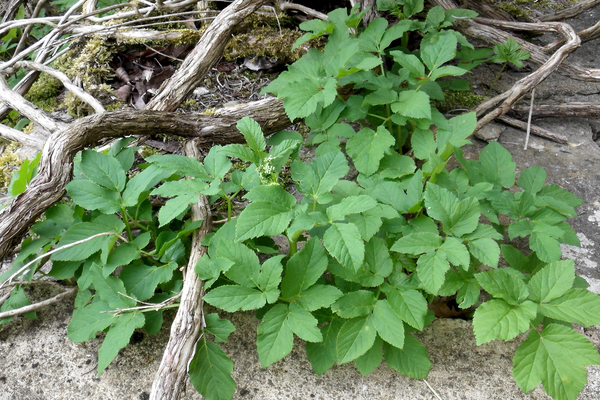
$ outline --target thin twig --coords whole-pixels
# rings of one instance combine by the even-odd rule
[[[427,381],[428,380],[424,379],[423,380],[428,387],[436,397],[439,400],[443,400],[439,395],[432,387]]]
[[[43,308],[47,306],[58,302],[65,298],[69,297],[76,294],[78,289],[79,288],[75,287],[74,288],[59,294],[53,297],[43,301],[33,304],[16,309],[10,310],[4,312],[0,312],[0,319],[4,318],[11,317],[23,314]]]
[[[530,135],[531,123],[533,108],[535,93],[535,88],[532,89],[530,107],[528,118],[526,134],[524,149],[525,150],[527,150]]]

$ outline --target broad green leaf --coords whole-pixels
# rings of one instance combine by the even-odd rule
[[[235,263],[231,261],[226,259],[215,257],[210,257],[207,255],[205,255],[199,259],[196,265],[194,271],[199,275],[200,279],[204,281],[204,286],[205,290],[209,289],[220,276],[221,272],[225,272]]]
[[[121,192],[125,187],[126,177],[125,172],[117,159],[108,155],[91,150],[83,150],[81,158],[80,168],[87,178],[99,185],[116,192]]]
[[[451,214],[450,222],[447,227],[443,227],[450,233],[459,237],[472,232],[479,226],[480,208],[478,200],[474,196],[461,201]]]
[[[319,321],[308,311],[293,303],[289,305],[289,313],[286,320],[286,323],[293,333],[303,340],[310,342],[321,342],[323,339],[321,332],[317,326]]]
[[[129,265],[123,269],[119,275],[119,279],[121,279],[127,289],[127,292],[133,295],[139,300],[147,300],[153,296],[158,284],[168,282],[172,278],[174,270],[178,268],[177,262],[170,262],[172,263],[160,266],[136,265]]]
[[[493,267],[497,267],[499,259],[500,250],[497,242],[491,239],[487,238],[472,240],[468,244],[469,250],[473,256],[474,256],[485,265]]]
[[[402,348],[404,345],[404,323],[396,309],[391,306],[388,300],[378,300],[373,309],[372,322],[380,337],[388,343],[398,348]]]
[[[473,320],[473,325],[477,346],[495,339],[508,341],[513,339],[518,335],[530,329],[530,322],[537,314],[536,304],[528,300],[518,305],[511,305],[500,299],[493,299],[482,304],[476,309]]]
[[[407,54],[400,51],[391,51],[390,53],[395,61],[410,72],[412,76],[417,77],[425,77],[425,67],[421,61],[413,54]]]
[[[398,93],[392,89],[388,88],[380,88],[365,96],[363,104],[368,105],[382,105],[389,104],[396,101],[398,97]]]
[[[600,325],[600,296],[585,289],[570,289],[561,296],[550,301],[550,302],[539,305],[539,311],[546,316],[558,320],[577,323],[587,327],[594,325]]]
[[[281,283],[281,294],[283,299],[287,301],[293,301],[303,291],[307,289],[311,286],[322,276],[326,269],[328,264],[328,258],[320,242],[317,238],[311,238],[300,251],[293,255],[288,261],[286,265],[286,272]]]
[[[252,149],[245,145],[241,144],[233,143],[235,144],[229,144],[223,147],[222,152],[223,154],[233,158],[238,158],[245,162],[251,162],[254,164],[259,164],[260,160],[256,154],[254,153]]]
[[[481,170],[487,179],[487,181],[507,188],[512,187],[515,183],[515,169],[516,165],[512,159],[512,155],[501,145],[497,142],[492,142],[485,147],[481,152],[479,157]]]
[[[384,241],[380,238],[374,237],[369,240],[365,247],[365,262],[364,267],[360,269],[366,268],[366,272],[370,273],[375,281],[366,286],[377,286],[381,284],[384,278],[388,276],[393,270],[393,262],[391,258],[387,247]]]
[[[447,236],[443,244],[439,247],[438,251],[442,251],[445,255],[446,259],[453,265],[462,267],[463,270],[468,270],[470,263],[470,256],[469,252],[464,244],[459,240],[451,236]]]
[[[400,93],[398,97],[398,101],[391,104],[391,110],[394,112],[406,117],[413,118],[418,118],[431,119],[431,111],[430,98],[426,93],[413,90],[405,90]]]
[[[84,307],[79,307],[74,310],[72,318],[67,328],[68,337],[71,341],[78,342],[83,342],[95,338],[96,333],[105,329],[117,320],[114,314],[106,311],[111,311],[114,309],[106,302],[97,300]]]
[[[32,304],[25,294],[23,287],[20,285],[12,289],[9,299],[5,299],[0,308],[0,312],[3,312],[18,309]],[[37,319],[36,312],[34,311],[23,314],[26,318],[33,319]],[[11,321],[14,317],[6,317],[0,319],[0,326]]]
[[[405,254],[417,255],[434,251],[438,249],[442,245],[443,239],[438,234],[426,232],[421,233],[412,233],[399,239],[391,248],[390,250]]]
[[[120,279],[111,275],[104,277],[102,273],[102,267],[95,263],[93,263],[90,269],[93,285],[97,295],[104,301],[108,303],[113,309],[122,309],[136,306],[136,301],[124,296],[127,292],[123,283]]]
[[[214,179],[222,179],[228,173],[232,166],[231,162],[225,155],[222,151],[222,147],[218,146],[212,146],[209,152],[204,159],[204,167],[207,173]]]
[[[528,287],[530,292],[530,299],[537,303],[544,303],[550,301],[559,297],[566,293],[572,287],[575,277],[574,260],[561,260],[546,265],[542,269],[535,273],[528,283]]]
[[[383,359],[383,342],[381,338],[377,336],[373,345],[366,353],[354,360],[355,365],[358,371],[364,376],[368,375],[380,365]]]
[[[322,375],[334,365],[337,359],[336,346],[338,333],[343,324],[343,321],[339,319],[334,319],[320,329],[323,338],[323,342],[316,343],[306,342],[306,353],[314,371],[318,375]]]
[[[232,398],[235,392],[235,383],[231,376],[234,366],[231,360],[216,343],[208,342],[203,338],[198,341],[196,346],[196,350],[189,366],[189,377],[190,381],[194,387],[202,396],[208,400],[228,400]]]
[[[302,291],[297,298],[296,303],[308,311],[313,311],[324,307],[328,307],[344,294],[337,288],[333,286],[327,285],[316,284]]]
[[[546,180],[546,171],[542,167],[538,166],[533,166],[522,171],[518,179],[517,184],[519,187],[525,191],[528,191],[534,194],[538,193],[543,187]]]
[[[248,117],[244,117],[238,121],[236,126],[239,131],[243,134],[249,147],[256,153],[263,152],[266,147],[266,142],[261,128],[259,124],[254,120]]]
[[[175,219],[183,215],[188,209],[190,205],[195,203],[198,201],[199,195],[198,193],[190,193],[188,192],[173,198],[167,201],[164,206],[161,207],[158,214],[159,224],[159,228],[169,223]]]
[[[98,352],[98,364],[97,368],[99,376],[117,355],[119,350],[128,344],[135,329],[143,327],[145,320],[143,313],[135,312],[122,314],[116,318],[116,322],[111,326]]]
[[[166,154],[164,155],[158,155],[147,157],[146,160],[153,163],[158,167],[171,175],[176,174],[182,176],[186,176],[209,180],[210,178],[205,168],[197,159],[180,155]]]
[[[456,37],[451,32],[447,32],[444,34],[438,35],[436,41],[432,43],[431,41],[423,41],[421,45],[421,58],[430,71],[434,71],[443,64],[453,59],[456,53],[457,41]]]
[[[372,311],[377,301],[374,293],[366,290],[359,290],[357,291],[348,293],[339,298],[336,302],[331,305],[331,310],[343,318],[351,318],[369,315]]]
[[[542,382],[548,394],[557,400],[575,400],[586,383],[586,366],[600,364],[600,357],[594,345],[582,335],[576,332],[571,328],[556,324],[549,324],[541,333],[536,330],[532,330],[525,341],[518,347],[513,358],[513,376],[518,385],[526,394]]]
[[[330,221],[342,220],[348,215],[361,213],[369,210],[377,206],[377,201],[370,196],[364,195],[357,196],[350,196],[345,198],[339,203],[332,206],[328,207],[326,212]]]
[[[281,281],[283,268],[281,260],[285,255],[277,255],[268,259],[262,264],[260,273],[257,282],[259,288],[265,293],[268,304],[271,304],[278,300],[280,294],[279,285]]]
[[[293,345],[293,335],[292,331],[286,322],[288,314],[288,307],[283,304],[277,304],[265,314],[257,330],[257,349],[261,366],[264,368],[282,359],[291,352]]]
[[[234,263],[227,271],[225,275],[237,284],[252,288],[258,286],[258,278],[260,271],[260,267],[259,260],[256,253],[243,244],[221,239],[216,245],[215,256],[221,258],[228,260]]]
[[[444,282],[446,272],[451,268],[446,258],[444,253],[434,251],[422,255],[417,261],[417,274],[422,283],[423,288],[432,294],[436,294]]]
[[[205,192],[209,189],[209,184],[202,180],[198,179],[180,179],[182,180],[170,181],[164,183],[159,187],[153,190],[150,194],[166,197],[170,197],[195,194],[195,195],[199,195]]]
[[[355,166],[357,170],[367,176],[374,174],[379,168],[381,160],[388,149],[395,144],[395,139],[386,128],[381,125],[375,131],[369,128],[364,128],[357,132],[353,137],[348,140],[346,148],[347,152],[352,157]]]
[[[258,186],[245,196],[253,201],[242,212],[237,218],[236,229],[236,241],[240,242],[244,240],[261,236],[273,236],[281,233],[286,229],[293,217],[293,210],[296,203],[294,196],[287,192],[280,186]],[[270,200],[257,200],[265,198]]]
[[[297,118],[303,118],[308,116],[315,111],[319,105],[325,107],[333,102],[337,94],[337,79],[331,77],[319,79],[312,77],[306,77],[299,80],[292,85],[287,85],[280,88],[278,95],[279,98],[284,98],[284,106],[287,114],[292,122]]]
[[[536,232],[534,231],[531,235],[529,239],[530,248],[535,251],[540,260],[550,263],[554,262],[559,260],[562,254],[559,241],[549,234],[542,232]]]
[[[227,319],[221,319],[216,313],[206,314],[205,319],[206,326],[204,329],[205,332],[213,335],[215,342],[227,342],[228,336],[236,330],[235,326]]]
[[[292,177],[297,183],[297,187],[299,191],[305,194],[312,200],[318,202],[327,198],[330,192],[337,182],[347,174],[349,170],[348,164],[344,155],[341,151],[337,151],[324,154],[316,158],[309,164],[297,160],[292,163],[291,170]]]
[[[338,334],[337,341],[337,348],[336,348],[338,363],[341,364],[352,361],[364,354],[372,347],[377,335],[376,330],[372,323],[370,315],[347,320],[341,328]]]
[[[432,183],[428,183],[424,195],[426,209],[429,216],[441,222],[444,226],[444,228],[453,226],[451,217],[456,213],[459,203],[458,198],[448,190]],[[475,229],[477,222],[476,223],[473,229]],[[456,236],[460,236],[460,234],[456,234]]]
[[[416,290],[399,288],[400,289],[394,289],[386,290],[386,294],[389,302],[394,311],[407,323],[416,329],[421,330],[424,328],[425,320],[425,315],[427,314],[428,308],[427,302],[422,293]]]
[[[364,259],[364,243],[356,226],[352,224],[334,223],[326,230],[323,236],[323,243],[325,247],[333,257],[337,259],[344,267],[357,271],[361,266]]]
[[[263,307],[266,303],[266,295],[261,291],[255,288],[237,285],[224,285],[211,289],[204,297],[204,301],[227,312],[241,311],[256,309]]]
[[[120,211],[122,205],[119,193],[110,189],[101,187],[91,181],[81,179],[77,179],[68,183],[66,187],[67,192],[76,204],[88,210],[98,210],[106,214],[112,214]]]
[[[405,336],[404,348],[400,349],[384,342],[384,354],[386,363],[392,368],[401,374],[416,379],[423,379],[427,377],[431,368],[431,362],[428,356],[428,351],[424,345],[410,334]]]
[[[523,281],[521,272],[513,273],[509,273],[509,269],[504,268],[485,271],[475,275],[476,279],[484,290],[494,297],[504,299],[509,305],[516,305],[524,301],[528,297],[529,293],[527,287]],[[517,270],[511,270],[514,272]]]
[[[384,155],[380,163],[380,170],[382,171],[378,174],[383,178],[390,178],[388,179],[401,178],[414,172],[416,167],[414,160],[407,156],[401,155],[396,152],[391,152],[393,153]]]

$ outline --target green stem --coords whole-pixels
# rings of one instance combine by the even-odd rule
[[[303,232],[301,229],[293,234],[291,239],[288,238],[289,246],[289,255],[290,257],[297,253],[297,243],[299,240]]]
[[[487,92],[486,96],[489,96],[494,87],[496,83],[499,79],[505,68],[507,64],[507,63],[508,62],[504,63],[501,69],[494,79],[494,80],[491,85]]]
[[[127,212],[125,207],[122,207],[121,210],[123,221],[125,225],[129,241],[133,241],[133,237],[130,224],[129,221],[129,216]]]
[[[227,196],[226,198],[227,204],[227,217],[228,223],[231,219],[232,209],[232,203],[231,198]]]

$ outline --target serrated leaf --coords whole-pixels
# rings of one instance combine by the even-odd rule
[[[550,301],[550,302],[539,305],[539,311],[546,316],[552,318],[563,321],[577,323],[587,327],[600,324],[600,296],[585,289],[570,289],[561,296]]]
[[[484,264],[495,268],[498,264],[500,251],[498,243],[491,239],[481,238],[483,239],[478,239],[468,242],[468,247],[471,254]]]
[[[170,173],[161,168],[156,165],[152,164],[129,180],[122,195],[122,202],[125,207],[130,207],[138,204],[139,198],[142,193],[149,190],[162,180],[169,177]]]
[[[205,316],[205,321],[206,325],[204,331],[208,333],[213,335],[215,342],[227,342],[228,336],[236,330],[235,326],[227,319],[221,319],[216,313],[212,313]]]
[[[560,297],[571,288],[575,277],[574,260],[561,260],[546,265],[542,269],[535,273],[528,283],[528,287],[530,292],[530,299],[535,302],[540,303],[544,303]]]
[[[480,305],[475,312],[473,320],[474,331],[477,345],[479,345],[497,339],[508,341],[513,339],[519,334],[524,332],[530,329],[530,322],[537,314],[537,309],[536,304],[528,300],[518,305],[511,305],[500,299],[495,299],[486,302]]]
[[[556,400],[575,400],[586,383],[586,366],[600,364],[600,357],[595,346],[584,337],[570,328],[556,324],[549,324],[541,333],[533,329],[526,340],[518,347],[513,358],[513,377],[521,389],[526,393],[534,389],[538,384],[543,383],[545,391]]]
[[[462,267],[463,270],[468,270],[470,263],[470,256],[469,252],[464,244],[459,240],[453,237],[447,236],[443,244],[439,247],[439,251],[443,251],[447,260],[453,265]]]
[[[110,214],[118,212],[121,210],[121,199],[119,193],[111,189],[101,187],[91,181],[81,179],[71,181],[67,184],[66,189],[69,195],[75,203],[88,210],[98,210],[106,214]]]
[[[99,376],[103,371],[112,361],[117,355],[119,350],[124,347],[129,343],[131,336],[136,328],[140,328],[144,326],[145,319],[143,314],[138,312],[132,312],[119,315],[109,330],[98,352],[98,364],[97,368]]]
[[[497,142],[492,142],[485,147],[481,152],[479,157],[480,163],[480,168],[487,180],[489,182],[508,188],[513,186],[515,182],[515,169],[516,165],[512,159],[512,155],[501,145]]]
[[[429,216],[441,222],[445,228],[452,225],[451,218],[458,206],[459,202],[457,197],[448,190],[432,183],[428,183],[424,195],[426,209]]]
[[[108,312],[104,312],[113,310],[107,302],[97,300],[84,307],[79,307],[74,310],[72,318],[67,328],[68,338],[75,342],[83,342],[94,338],[97,332],[102,331],[112,324],[116,319],[115,314]]]
[[[427,302],[422,293],[416,290],[399,288],[400,289],[392,289],[386,292],[389,303],[396,313],[407,323],[416,329],[421,330],[424,328],[425,320],[425,316],[428,310]]]
[[[390,249],[399,253],[417,255],[434,251],[438,249],[442,244],[443,240],[438,234],[427,232],[420,233],[412,233],[399,239]]]
[[[128,292],[133,295],[139,300],[143,301],[152,297],[157,287],[161,283],[168,282],[172,278],[174,270],[178,268],[177,262],[170,262],[172,263],[160,266],[136,265],[129,265],[122,270],[119,277],[123,282]]]
[[[303,340],[310,342],[321,342],[323,339],[321,332],[317,326],[319,321],[308,311],[293,303],[289,305],[289,313],[286,320],[286,323],[293,333]]]
[[[108,303],[113,309],[122,309],[132,307],[136,305],[136,301],[124,296],[127,292],[123,283],[119,278],[110,275],[106,277],[103,276],[101,267],[97,264],[93,263],[90,269],[91,276],[94,288],[96,290],[96,294],[104,301]]]
[[[298,80],[292,85],[287,85],[280,88],[278,95],[279,98],[284,98],[284,106],[287,114],[292,122],[297,118],[304,118],[316,111],[317,107],[320,105],[324,107],[332,103],[336,96],[337,92],[337,79],[329,77],[321,79],[317,79],[313,77],[306,77]]]
[[[562,254],[559,241],[549,234],[544,232],[536,232],[534,231],[531,235],[529,239],[530,248],[535,251],[540,260],[550,263],[554,262],[559,260]]]
[[[119,218],[115,215],[97,217],[93,222],[83,222],[72,225],[65,233],[57,245],[57,248],[87,239],[99,233],[107,232],[121,233],[125,226]],[[76,261],[88,259],[93,254],[101,250],[107,253],[109,248],[115,243],[116,237],[109,235],[97,237],[93,239],[85,241],[80,244],[58,251],[50,256],[52,260],[65,261]]]
[[[406,90],[401,92],[398,97],[398,101],[391,104],[391,109],[393,112],[409,118],[418,118],[431,119],[431,110],[430,99],[428,95],[421,91],[418,92],[414,90]]]
[[[81,158],[80,168],[87,178],[99,185],[116,192],[120,192],[125,188],[126,176],[122,166],[116,158],[91,150],[83,150]]]
[[[0,308],[0,312],[3,312],[18,309],[32,304],[25,294],[23,287],[19,285],[12,290],[8,299],[5,299]],[[27,318],[32,319],[37,319],[36,312],[32,310],[32,312],[22,314]],[[0,319],[0,326],[11,321],[14,317],[6,317]]]
[[[334,223],[326,230],[323,236],[323,244],[330,254],[334,257],[345,267],[357,271],[361,266],[364,259],[364,243],[357,228],[352,224]]]
[[[450,233],[459,237],[473,232],[479,226],[480,208],[478,200],[473,197],[462,200],[452,212],[448,226],[443,227]]]
[[[204,301],[227,312],[241,311],[256,309],[263,307],[266,303],[266,295],[261,291],[257,289],[238,285],[225,285],[214,288],[204,295]]]
[[[293,345],[293,334],[286,321],[288,313],[288,307],[283,304],[277,304],[265,314],[257,330],[257,349],[261,366],[264,368],[282,359],[291,352]]]
[[[444,282],[446,272],[450,269],[450,265],[447,260],[444,253],[432,251],[423,255],[417,260],[417,273],[424,289],[433,294],[436,294]]]
[[[196,346],[196,350],[189,366],[189,377],[190,381],[194,387],[202,396],[208,400],[228,400],[232,398],[235,392],[235,383],[231,376],[234,366],[233,362],[223,351],[219,346],[211,342],[207,342],[205,338],[201,338]]]
[[[410,334],[405,337],[404,347],[400,349],[384,342],[384,354],[386,363],[392,368],[401,374],[416,379],[423,379],[427,377],[431,368],[431,362],[428,356],[428,352],[424,345]]]
[[[366,353],[354,360],[355,365],[358,371],[364,376],[368,375],[380,365],[383,359],[383,342],[381,338],[377,336],[373,345]]]
[[[328,258],[320,242],[317,238],[311,238],[300,251],[293,255],[288,261],[286,265],[286,272],[281,283],[281,295],[284,300],[289,301],[293,301],[303,291],[307,289],[311,286],[322,276],[326,269],[328,264]]]
[[[246,246],[240,243],[231,242],[227,240],[220,240],[216,245],[216,250],[214,256],[228,260],[234,263],[227,271],[225,275],[237,284],[252,288],[258,286],[258,278],[260,271],[260,266],[258,258],[255,252],[250,249]]]
[[[364,128],[357,132],[353,137],[349,139],[346,146],[346,150],[353,160],[357,170],[367,176],[374,174],[379,168],[380,162],[387,150],[395,144],[395,139],[386,128],[381,125],[375,131],[369,128]]]
[[[533,166],[522,171],[516,184],[525,191],[528,191],[534,194],[538,193],[543,187],[546,180],[546,171],[542,167],[538,166]]]
[[[373,309],[372,322],[380,337],[388,343],[398,348],[402,348],[404,345],[404,323],[400,316],[387,300],[378,300]]]
[[[264,151],[266,147],[266,142],[261,128],[259,124],[254,120],[248,117],[243,117],[245,118],[240,119],[236,125],[236,127],[244,136],[249,147],[256,153]]]
[[[327,285],[316,284],[301,292],[297,298],[296,303],[308,311],[313,311],[324,307],[328,307],[344,294],[337,288],[333,286]]]
[[[324,154],[312,160],[311,164],[307,164],[297,160],[292,163],[291,170],[292,177],[297,183],[298,190],[317,202],[327,196],[338,181],[348,173],[349,169],[347,161],[344,155],[341,151],[337,151]]]
[[[334,365],[337,359],[336,346],[337,340],[337,336],[343,324],[343,321],[339,319],[334,319],[320,329],[324,341],[317,343],[306,342],[306,353],[314,371],[318,375],[322,375]]]
[[[523,281],[521,272],[517,272],[517,274],[509,273],[508,269],[497,269],[495,270],[489,270],[475,275],[475,277],[484,290],[494,297],[504,299],[509,305],[516,305],[524,301],[528,297],[529,293],[527,287]],[[521,277],[517,277],[517,275],[521,275]]]
[[[372,347],[377,335],[376,330],[371,321],[371,316],[365,316],[347,320],[341,328],[338,334],[336,352],[339,365],[352,361],[365,353]]]
[[[156,166],[170,174],[176,174],[182,176],[186,176],[209,180],[210,178],[205,168],[197,159],[180,155],[166,154],[164,155],[158,155],[147,157],[146,160],[155,164]]]
[[[198,193],[185,193],[167,201],[164,206],[161,207],[158,214],[159,228],[169,223],[175,219],[179,217],[187,211],[190,205],[195,203],[198,201],[199,195]]]
[[[456,53],[457,41],[456,37],[451,32],[447,32],[444,34],[438,35],[435,43],[423,41],[421,47],[421,58],[430,71],[434,71],[443,64],[453,59]]]
[[[360,195],[356,196],[352,196],[346,197],[339,203],[332,206],[328,207],[326,212],[330,221],[342,220],[348,215],[361,213],[369,210],[377,206],[377,201],[370,196],[364,195]]]
[[[363,316],[370,314],[377,301],[374,293],[366,290],[359,290],[357,291],[348,293],[339,298],[335,303],[331,305],[331,310],[343,318],[351,318]]]

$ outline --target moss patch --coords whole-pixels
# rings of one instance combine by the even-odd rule
[[[0,193],[5,194],[7,193],[7,189],[12,177],[12,172],[18,169],[22,163],[22,160],[14,152],[21,146],[14,142],[7,145],[3,152],[0,156]]]

